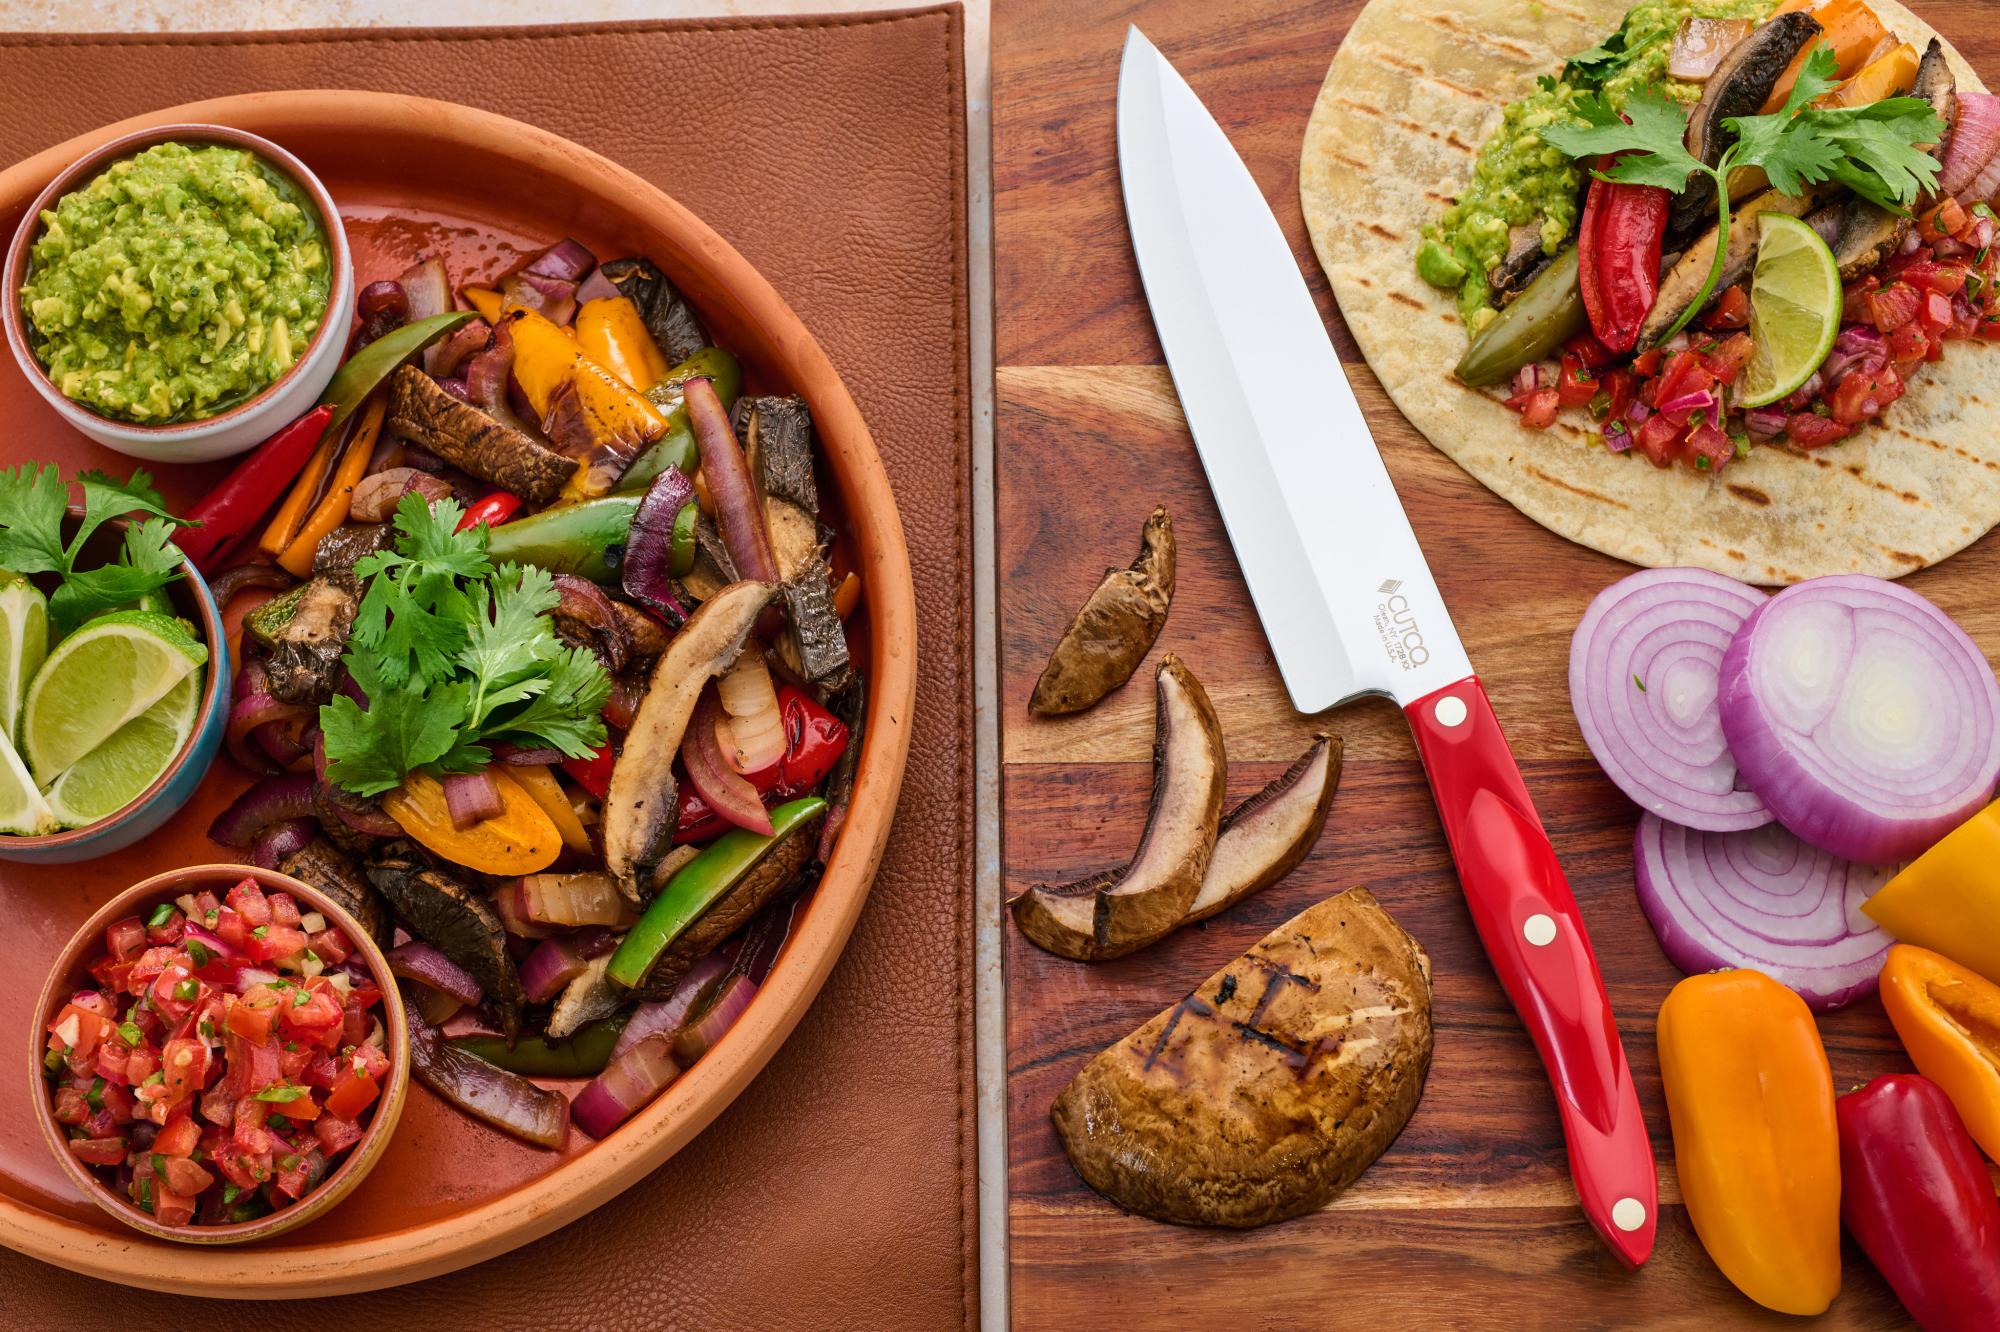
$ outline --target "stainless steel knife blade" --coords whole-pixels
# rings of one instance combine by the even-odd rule
[[[1291,699],[1300,712],[1315,713],[1364,694],[1386,694],[1404,705],[1471,674],[1466,655],[1306,284],[1269,205],[1227,137],[1179,74],[1135,26],[1128,35],[1119,84],[1117,133],[1126,211],[1149,304],[1207,476]]]

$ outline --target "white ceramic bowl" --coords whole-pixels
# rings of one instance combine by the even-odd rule
[[[338,369],[348,338],[356,301],[351,255],[338,211],[325,186],[291,153],[263,137],[219,125],[176,124],[143,131],[111,141],[77,161],[51,181],[25,212],[7,251],[0,315],[9,347],[27,380],[63,419],[95,441],[126,455],[161,463],[207,462],[249,450],[313,407]],[[332,264],[327,312],[301,356],[285,375],[254,397],[222,413],[199,420],[160,426],[137,425],[104,417],[62,395],[32,353],[19,298],[26,276],[33,242],[42,229],[41,213],[70,191],[86,183],[110,163],[165,141],[218,144],[248,149],[297,183],[318,211]]]

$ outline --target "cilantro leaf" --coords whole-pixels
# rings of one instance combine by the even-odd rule
[[[604,744],[607,732],[600,712],[610,693],[610,679],[592,653],[583,648],[563,648],[543,689],[510,717],[493,717],[488,734],[505,737],[528,747],[554,747],[570,757],[585,757]]]
[[[67,572],[68,561],[60,535],[69,496],[56,467],[31,464],[0,471],[0,567],[19,573]]]
[[[1936,186],[1942,168],[1939,159],[1915,145],[1941,141],[1948,129],[1930,104],[1915,98],[1897,98],[1841,112],[1828,113],[1819,132],[1844,158],[1830,173],[1856,193],[1892,211],[1903,211]]]
[[[464,687],[454,682],[426,691],[388,686],[375,669],[369,655],[349,653],[347,660],[350,673],[370,701],[365,711],[351,696],[339,695],[320,709],[319,717],[328,759],[328,776],[339,785],[361,796],[375,796],[396,788],[409,771],[433,763],[452,750],[465,717],[466,701]]]
[[[174,523],[162,518],[150,518],[128,527],[118,561],[95,569],[70,574],[50,597],[50,616],[58,633],[66,633],[97,614],[131,604],[180,577],[182,554],[172,543]]]
[[[487,554],[488,528],[478,526],[463,533],[456,530],[466,511],[451,497],[431,505],[419,492],[405,495],[399,503],[395,522],[400,534],[395,547],[407,559],[466,578],[482,578],[492,571]]]
[[[1603,178],[1621,183],[1655,186],[1677,194],[1686,190],[1690,177],[1707,169],[1685,149],[1687,115],[1684,109],[1655,90],[1649,90],[1627,101],[1625,118],[1621,118],[1600,93],[1580,100],[1578,110],[1588,122],[1584,126],[1560,125],[1543,128],[1542,139],[1574,158],[1627,154],[1602,173]]]

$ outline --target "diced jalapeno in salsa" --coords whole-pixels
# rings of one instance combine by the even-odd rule
[[[70,1151],[111,1187],[164,1225],[219,1224],[248,1220],[292,1205],[309,1194],[360,1139],[390,1072],[378,986],[343,931],[281,891],[268,893],[247,877],[220,896],[205,890],[107,926],[104,950],[87,968],[98,988],[77,991],[50,1021],[44,1065],[52,1090],[54,1119],[67,1131]]]

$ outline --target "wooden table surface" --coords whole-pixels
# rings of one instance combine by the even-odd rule
[[[995,7],[997,474],[1005,890],[1121,864],[1138,840],[1150,777],[1151,669],[1160,650],[1178,651],[1207,684],[1228,737],[1231,801],[1275,777],[1321,727],[1344,736],[1349,764],[1327,834],[1308,863],[1267,893],[1130,959],[1087,967],[1040,953],[1007,924],[1010,1263],[1013,1325],[1030,1330],[1095,1327],[1698,1328],[1787,1324],[1736,1293],[1706,1258],[1679,1203],[1653,1036],[1653,1014],[1679,974],[1662,956],[1633,898],[1630,839],[1636,813],[1590,762],[1566,702],[1568,636],[1590,597],[1626,569],[1548,533],[1475,484],[1405,424],[1362,366],[1309,249],[1297,197],[1298,150],[1314,97],[1359,0],[1165,0],[1143,5],[1011,0]],[[1185,74],[1239,147],[1283,224],[1356,380],[1391,472],[1518,754],[1589,923],[1654,1135],[1663,1201],[1656,1256],[1636,1275],[1619,1269],[1575,1210],[1556,1113],[1540,1065],[1478,947],[1404,723],[1392,706],[1371,702],[1312,719],[1291,712],[1204,482],[1142,298],[1118,195],[1113,106],[1125,23],[1136,21]],[[1064,1159],[1047,1117],[1053,1096],[1089,1059],[1306,905],[1366,882],[1433,955],[1437,1050],[1424,1101],[1398,1143],[1329,1210],[1247,1234],[1177,1228],[1126,1215],[1083,1185]],[[1171,507],[1180,541],[1179,590],[1163,638],[1136,682],[1090,713],[1052,723],[1029,718],[1024,704],[1051,645],[1105,567],[1129,561],[1153,504]],[[2000,656],[2000,541],[1991,538],[1911,584],[1958,618],[1992,656]],[[1909,1067],[1873,1000],[1821,1021],[1838,1087]],[[1904,1327],[1895,1299],[1851,1244],[1843,1294],[1819,1325],[1842,1328]],[[1923,10],[1990,79],[2000,81],[2000,38],[1986,0],[1932,0]]]

